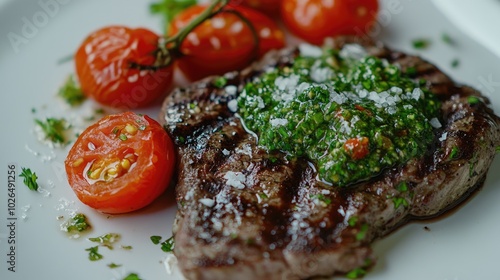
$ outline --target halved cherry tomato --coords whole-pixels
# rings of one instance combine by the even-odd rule
[[[218,75],[235,70],[239,70],[250,64],[254,59],[272,49],[282,48],[284,44],[284,34],[279,28],[276,23],[267,16],[250,8],[239,6],[234,6],[230,4],[220,13],[205,21],[191,32],[181,44],[180,50],[184,55],[178,62],[179,69],[191,80],[196,80],[209,75]],[[206,9],[207,5],[199,4],[188,8],[176,16],[172,22],[169,31],[171,36],[176,33]],[[259,38],[258,53],[255,53],[256,47],[254,36],[248,24],[230,10],[238,12],[254,26],[256,34]]]
[[[368,155],[369,151],[369,139],[366,137],[363,137],[359,138],[352,138],[347,140],[344,144],[344,149],[354,160],[358,160],[362,159]]]
[[[159,36],[151,31],[142,28],[134,29],[122,26],[108,26],[91,33],[82,43],[76,53],[75,58],[76,73],[78,77],[82,91],[88,96],[105,105],[120,108],[135,108],[145,106],[166,93],[167,89],[172,83],[172,73],[173,69],[171,65],[164,67],[157,58]]]
[[[281,8],[282,19],[286,26],[296,35],[314,44],[322,44],[324,39],[328,37],[342,35],[360,35],[359,33],[369,29],[374,23],[377,18],[379,7],[378,0],[311,0],[307,1],[297,0],[283,0]]]
[[[167,188],[173,172],[175,157],[173,144],[166,132],[159,123],[147,116],[143,116],[130,112],[107,116],[88,128],[80,135],[70,151],[65,161],[65,167],[70,185],[77,196],[83,203],[97,210],[107,213],[125,213],[142,208],[149,204],[161,194]]]

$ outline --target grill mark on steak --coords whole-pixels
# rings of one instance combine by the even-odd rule
[[[255,136],[247,132],[238,117],[229,111],[227,104],[237,96],[215,87],[211,78],[195,83],[188,88],[175,90],[165,101],[161,118],[165,127],[178,145],[178,182],[176,188],[176,197],[179,208],[174,228],[175,251],[181,270],[188,279],[300,279],[344,273],[374,261],[370,244],[410,220],[435,216],[460,202],[463,197],[482,184],[495,153],[495,147],[500,144],[500,120],[487,105],[489,101],[472,88],[457,85],[435,66],[417,57],[393,51],[379,44],[349,37],[342,37],[331,42],[332,46],[340,48],[347,43],[361,43],[372,54],[399,65],[404,72],[411,67],[416,68],[415,79],[425,78],[432,92],[439,95],[442,102],[443,127],[435,130],[435,140],[425,156],[385,170],[381,175],[348,188],[333,188],[317,180],[314,167],[303,159],[287,161],[281,153],[269,154],[257,146]],[[297,53],[297,49],[287,49],[269,56],[267,60],[242,71],[227,74],[228,84],[242,89],[242,85],[269,67],[290,65]],[[410,206],[395,208],[393,198],[404,198]],[[467,99],[471,94],[485,101],[470,105]],[[407,183],[408,191],[400,192],[396,188],[402,181]],[[455,146],[459,151],[453,159],[449,158]],[[352,217],[358,218],[354,226],[348,224]],[[329,203],[319,200],[319,194],[329,199]]]

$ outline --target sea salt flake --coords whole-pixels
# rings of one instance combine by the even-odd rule
[[[204,198],[197,200],[204,205],[208,207],[213,207],[215,205],[215,201],[213,199],[207,198]]]
[[[238,189],[244,189],[245,187],[244,183],[246,179],[246,177],[243,173],[239,172],[228,171],[223,177],[228,185]]]
[[[433,128],[438,128],[442,127],[442,126],[440,122],[437,118],[432,118],[430,121],[431,126],[435,127]]]
[[[233,112],[235,112],[239,109],[238,108],[237,100],[235,99],[232,100],[227,103],[227,105],[229,110]]]
[[[323,53],[322,49],[316,46],[304,43],[299,45],[299,49],[301,56],[306,57],[311,57],[315,58],[317,57],[321,57]]]
[[[286,119],[278,118],[274,118],[276,119],[271,119],[270,122],[271,126],[275,127],[280,126],[286,126],[288,124],[288,120]]]

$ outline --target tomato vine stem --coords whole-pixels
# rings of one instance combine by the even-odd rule
[[[130,62],[130,68],[137,68],[141,70],[151,70],[155,71],[167,66],[171,65],[174,60],[184,56],[180,49],[183,42],[190,33],[197,27],[207,20],[221,13],[230,13],[236,16],[248,26],[252,34],[255,43],[253,51],[255,58],[257,58],[259,49],[259,37],[255,28],[251,22],[242,14],[238,11],[234,9],[224,9],[230,1],[228,0],[215,0],[200,14],[173,36],[167,38],[163,38],[159,43],[158,49],[155,52],[156,60],[153,65],[144,65],[133,62]]]

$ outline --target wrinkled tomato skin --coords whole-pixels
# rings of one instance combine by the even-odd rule
[[[158,70],[141,70],[136,67],[131,67],[131,63],[148,66],[152,66],[156,60],[155,52],[158,47],[159,36],[153,32],[143,28],[133,29],[122,26],[108,26],[91,33],[80,45],[75,55],[75,63],[76,73],[83,93],[104,105],[116,108],[129,109],[143,107],[165,95],[173,81],[173,66],[169,65]]]
[[[118,214],[134,211],[142,208],[148,205],[164,192],[168,186],[173,172],[175,162],[174,145],[167,133],[158,122],[146,116],[141,116],[131,112],[127,112],[119,114],[107,116],[85,130],[79,137],[71,149],[65,161],[65,167],[69,184],[81,202],[103,213]],[[107,181],[103,179],[111,167],[117,167],[113,163],[119,162],[131,154],[134,155],[134,160],[129,161],[130,165],[129,170],[122,168],[122,175]],[[123,124],[136,124],[138,129],[135,135],[130,135],[125,132],[115,133],[116,128],[123,128]],[[100,162],[104,163],[105,168],[97,180],[92,176],[93,167]],[[121,133],[127,136],[126,140],[120,139]]]
[[[282,48],[285,44],[284,33],[268,16],[250,8],[239,6],[228,5],[223,12],[204,22],[190,33],[182,43],[180,50],[183,55],[177,62],[178,67],[189,80],[197,80],[210,75],[220,75],[230,71],[240,70],[270,50]],[[207,5],[199,4],[190,7],[176,16],[172,22],[169,29],[170,35],[176,34],[180,29],[184,27],[207,8]],[[235,10],[250,21],[253,25],[259,38],[256,54],[256,43],[250,27],[236,15],[230,12],[231,10]]]
[[[283,0],[281,6],[281,16],[284,23],[291,32],[301,38],[311,43],[319,45],[323,44],[324,38],[342,35],[362,35],[362,32],[370,29],[376,21],[379,9],[379,5],[378,0],[329,0],[331,1],[315,0],[306,1],[298,0]]]

